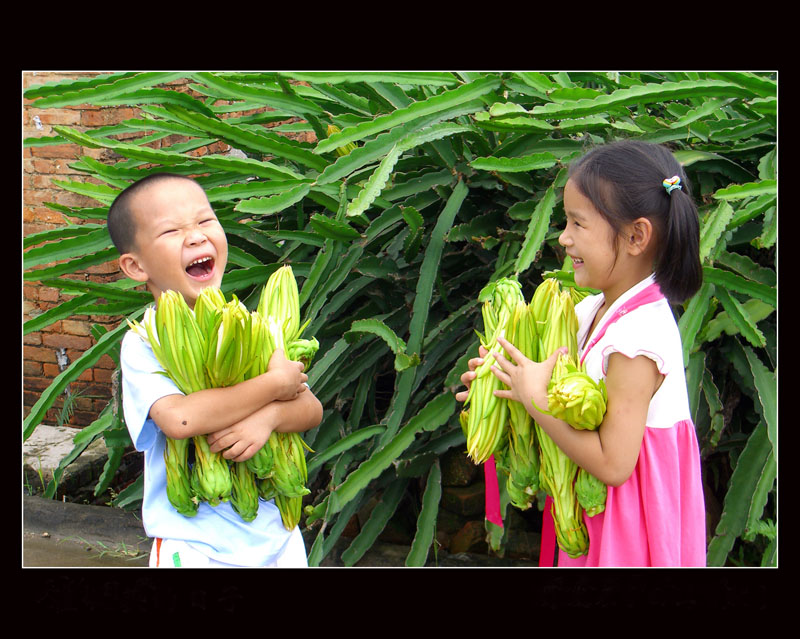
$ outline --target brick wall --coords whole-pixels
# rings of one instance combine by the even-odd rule
[[[113,162],[123,158],[107,149],[91,149],[71,144],[23,148],[23,236],[65,225],[65,217],[44,205],[46,201],[73,207],[96,207],[102,205],[91,198],[71,193],[53,184],[52,179],[98,182],[86,174],[70,168],[70,164],[85,155],[104,162]],[[109,329],[115,327],[122,318],[77,316],[53,324],[38,332],[23,336],[23,401],[25,414],[59,373],[59,348],[72,363],[95,342],[89,331],[92,323],[106,324]],[[117,124],[127,119],[140,116],[140,109],[131,107],[102,107],[82,105],[43,109],[33,108],[31,100],[23,100],[23,138],[55,135],[52,125],[66,125],[81,131]],[[67,424],[80,428],[92,422],[111,397],[111,378],[115,368],[113,360],[105,354],[94,367],[84,372],[69,388],[76,398],[73,403],[74,413]],[[36,282],[23,282],[23,322],[70,298],[59,289],[40,285]],[[116,260],[67,276],[101,282],[112,281],[121,277]],[[95,75],[91,73],[24,72],[22,76],[23,89],[47,82]],[[48,413],[44,423],[55,423],[63,403],[63,395]],[[228,152],[229,146],[219,143],[211,147],[197,150],[195,154]],[[180,141],[179,136],[170,136],[152,144],[156,148]],[[188,91],[188,81],[178,81],[169,85],[170,89]],[[98,222],[103,221],[71,219],[71,223]]]

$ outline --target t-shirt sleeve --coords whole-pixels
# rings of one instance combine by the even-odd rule
[[[171,379],[165,375],[152,350],[144,340],[133,332],[128,332],[123,339],[121,347],[122,393],[122,402],[125,421],[135,448],[140,451],[146,450],[153,445],[157,432],[157,427],[149,415],[150,408],[159,399],[168,395],[183,394]]]
[[[607,331],[602,350],[603,364],[603,375],[607,373],[609,356],[616,352],[632,359],[638,356],[644,356],[654,361],[660,373],[666,375],[671,367],[668,354],[673,347],[674,335],[674,327],[665,322],[660,312],[655,307],[650,309],[641,308],[611,325]]]

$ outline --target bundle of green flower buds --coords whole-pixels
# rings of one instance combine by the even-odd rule
[[[508,445],[504,461],[505,470],[508,474],[506,485],[510,501],[517,509],[526,510],[534,503],[539,486],[540,464],[536,434],[532,417],[520,402],[508,401],[509,414]],[[538,357],[538,342],[534,320],[529,306],[523,302],[518,302],[506,338],[529,359],[536,361]]]
[[[585,366],[578,366],[570,356],[560,356],[555,368],[548,390],[548,414],[567,422],[576,429],[591,430],[598,428],[605,414],[607,402],[607,392],[604,380],[596,382],[586,373]],[[576,498],[589,517],[604,511],[608,487],[584,469],[579,467],[575,484]]]
[[[489,371],[495,360],[490,354],[478,368],[460,417],[460,424],[467,440],[467,452],[476,464],[495,454],[498,467],[506,476],[507,493],[512,504],[522,510],[530,508],[540,488],[553,499],[553,515],[559,547],[574,558],[588,552],[588,534],[583,517],[583,508],[589,517],[603,510],[607,487],[570,460],[532,418],[522,403],[494,398],[494,391],[505,386]],[[478,334],[482,344],[489,351],[504,353],[496,338],[502,334],[529,359],[541,362],[562,346],[568,346],[568,354],[559,356],[548,390],[548,408],[543,411],[566,421],[576,428],[593,429],[598,427],[604,416],[606,404],[606,390],[603,382],[595,383],[577,363],[577,320],[574,305],[588,293],[572,286],[562,287],[557,277],[548,277],[537,287],[529,304],[525,302],[516,278],[502,278],[484,287],[480,294],[485,335]]]
[[[588,375],[584,365],[577,364],[577,317],[574,310],[575,301],[586,295],[573,288],[561,289],[554,277],[538,286],[532,305],[537,316],[537,324],[541,329],[540,353],[543,360],[560,346],[568,346],[568,352],[558,357],[548,388],[548,408],[542,411],[566,422],[576,429],[594,430],[600,426],[606,411],[607,395],[604,380],[597,382]],[[582,514],[582,509],[591,517],[604,510],[607,487],[595,477],[569,460],[537,425],[541,455],[541,480],[546,492],[553,498],[553,514],[559,546],[573,558],[588,552],[588,536]]]
[[[507,335],[518,304],[524,304],[524,299],[519,282],[512,278],[501,278],[486,285],[479,294],[479,300],[482,304],[482,313],[484,325],[484,335],[478,333],[481,343],[490,353],[476,370],[476,377],[471,384],[461,420],[462,426],[467,442],[467,451],[469,456],[476,464],[483,463],[498,450],[504,447],[507,440],[508,412],[508,402],[495,396],[493,391],[506,388],[490,370],[496,359],[490,354],[495,351],[505,355],[504,351],[497,341],[498,336]]]
[[[218,288],[208,287],[201,292],[192,311],[178,292],[166,291],[160,296],[156,310],[148,309],[141,323],[129,322],[132,329],[149,342],[158,361],[180,390],[186,394],[206,388],[229,386],[266,372],[272,353],[280,347],[288,359],[302,361],[307,369],[319,346],[317,340],[299,338],[306,325],[299,326],[300,313],[297,286],[291,267],[283,266],[270,277],[262,292],[257,311],[250,311],[233,294],[228,301]],[[167,493],[170,503],[184,516],[194,516],[201,500],[213,506],[227,500],[243,520],[252,521],[258,515],[258,500],[274,498],[286,529],[292,530],[299,521],[302,496],[308,493],[305,457],[305,443],[299,434],[274,432],[255,456],[245,462],[228,462],[221,454],[210,451],[206,436],[192,437],[194,463],[190,465],[190,441],[167,438],[165,457],[167,472]]]
[[[604,380],[596,381],[587,374],[585,364],[577,364],[577,341],[570,341],[568,353],[558,358],[548,389],[548,408],[547,413],[570,424],[574,428],[584,430],[594,430],[598,428],[605,415],[607,403],[607,390]],[[579,467],[575,481],[575,490],[577,501],[589,517],[604,511],[607,492],[607,486],[584,469]],[[563,311],[568,317],[569,330],[577,329],[577,319],[574,314],[574,304],[567,302],[564,291],[560,293],[564,300]],[[569,294],[573,302],[576,298],[574,288],[569,288]]]
[[[558,546],[571,557],[581,556],[588,551],[588,534],[574,490],[574,483],[579,467],[565,455],[537,423],[536,428],[537,438],[540,448],[540,479],[542,487],[553,500],[552,513]],[[556,278],[547,278],[537,287],[531,306],[539,331],[539,347],[540,361],[546,359],[558,348],[567,346],[569,354],[577,352],[577,323],[572,298],[567,290],[561,290]],[[560,355],[559,362],[573,355]],[[550,386],[558,377],[555,369]]]

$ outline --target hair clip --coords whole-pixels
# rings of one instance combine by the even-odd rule
[[[662,186],[665,188],[668,195],[671,194],[672,190],[677,189],[682,190],[680,177],[676,175],[671,178],[665,179],[662,182]]]

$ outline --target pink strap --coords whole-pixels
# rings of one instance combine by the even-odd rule
[[[554,521],[552,515],[552,507],[553,501],[549,494],[546,498],[543,516],[543,520],[539,560],[539,567],[554,567],[556,539]]]
[[[485,484],[485,505],[486,519],[499,527],[503,527],[500,505],[499,486],[494,456],[493,455],[488,458],[484,464]]]
[[[625,302],[609,317],[595,337],[589,343],[580,359],[581,365],[592,347],[600,340],[611,325],[626,314],[642,305],[657,301],[664,297],[657,283],[654,282]],[[556,541],[555,526],[551,511],[552,505],[552,498],[547,495],[543,516],[542,534],[540,546],[540,553],[539,566],[553,567],[554,557]]]

